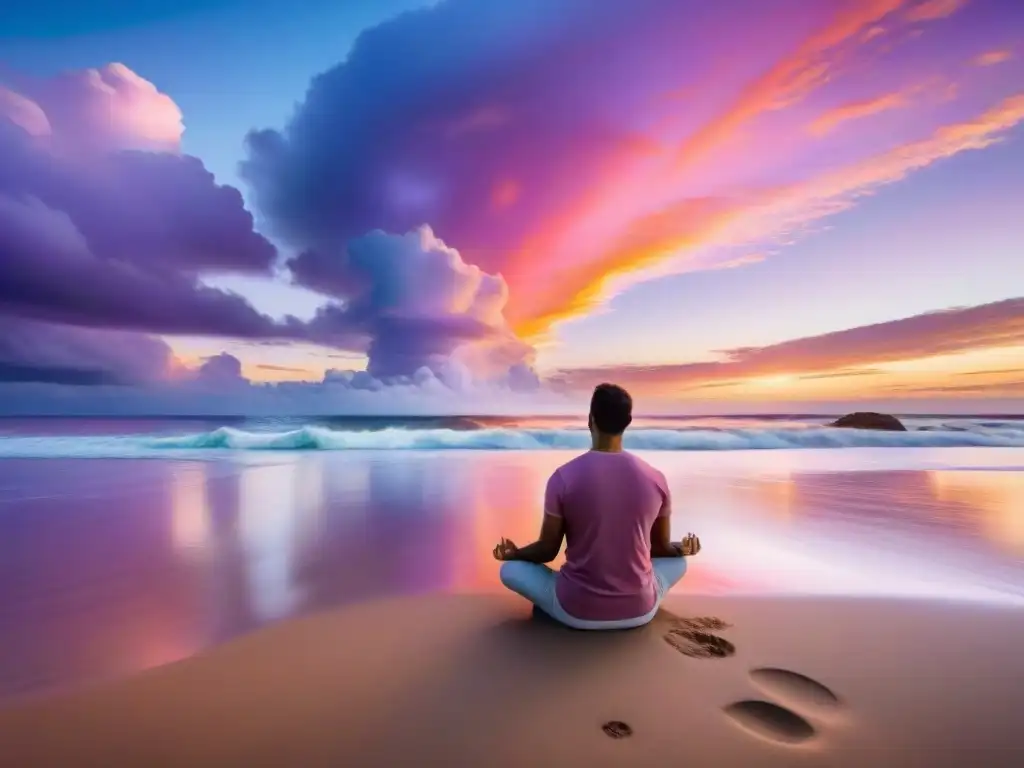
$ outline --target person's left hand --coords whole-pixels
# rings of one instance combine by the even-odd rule
[[[503,537],[493,551],[494,559],[501,561],[513,560],[519,548],[509,539]]]
[[[680,551],[681,555],[687,557],[696,555],[701,549],[701,545],[699,537],[692,533],[690,533],[676,546]]]

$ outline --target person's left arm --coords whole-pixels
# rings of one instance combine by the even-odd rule
[[[650,553],[652,558],[670,558],[695,556],[700,550],[701,546],[699,538],[691,532],[680,542],[671,542],[670,523],[672,512],[672,500],[671,493],[664,475],[658,475],[658,481],[659,492],[662,496],[662,503],[659,513],[652,526],[651,535],[651,549]]]
[[[545,496],[545,508],[540,533],[537,541],[520,548],[504,537],[494,550],[494,557],[499,560],[519,560],[529,562],[546,564],[554,560],[560,552],[564,537],[565,529],[562,507],[561,479],[557,472],[548,480]]]

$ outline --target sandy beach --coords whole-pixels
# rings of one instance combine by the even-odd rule
[[[122,681],[10,705],[0,715],[0,733],[6,764],[30,766],[114,765],[247,766],[265,765],[640,766],[943,766],[1019,764],[1024,754],[1018,714],[1024,710],[1024,665],[1011,638],[1024,636],[1024,614],[1006,609],[905,601],[695,597],[673,596],[652,626],[632,633],[574,633],[535,619],[514,597],[468,597],[448,595],[380,600],[274,625],[197,656]],[[736,651],[723,657],[694,658],[665,641],[679,618],[715,617],[732,626],[706,633],[726,639]],[[613,739],[601,727],[617,720],[632,733]]]
[[[654,766],[1002,766],[1024,761],[1024,667],[1016,639],[1024,635],[1020,453],[988,449],[796,451],[652,454],[679,499],[672,528],[699,531],[706,546],[651,627],[627,634],[579,634],[533,620],[521,599],[503,593],[489,549],[501,534],[525,541],[535,534],[544,479],[567,455],[563,452],[376,452],[304,453],[219,461],[11,459],[0,465],[0,730],[5,766],[339,766],[449,765]]]

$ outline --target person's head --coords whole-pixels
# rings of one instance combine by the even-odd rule
[[[626,390],[616,385],[604,382],[595,388],[591,401],[589,419],[589,426],[592,433],[615,437],[622,434],[632,421],[632,398]]]

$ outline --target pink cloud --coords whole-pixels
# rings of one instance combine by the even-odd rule
[[[852,102],[842,105],[820,115],[808,126],[808,130],[812,135],[821,136],[831,132],[844,123],[865,118],[885,112],[904,107],[908,104],[907,94],[903,92],[892,92],[874,98]]]
[[[1009,49],[1001,49],[984,52],[973,59],[972,63],[976,66],[984,67],[993,66],[1010,61],[1013,57],[1013,52]]]
[[[906,13],[906,17],[909,21],[916,22],[932,21],[942,19],[950,16],[967,5],[968,0],[923,0],[916,5],[911,7]]]
[[[184,128],[181,111],[172,99],[122,64],[112,63],[100,68],[65,72],[52,79],[17,78],[17,93],[7,90],[7,98],[0,98],[0,110],[5,102],[11,103],[11,93],[20,103],[18,110],[22,115],[31,114],[34,135],[50,137],[55,149],[77,154],[134,149],[169,152],[178,152]]]
[[[607,378],[628,386],[681,388],[771,375],[839,372],[843,375],[860,375],[864,367],[889,362],[956,353],[977,349],[1024,345],[1024,297],[972,307],[948,309],[811,337],[800,338],[768,346],[725,350],[722,361],[656,366],[629,366],[562,371],[556,378],[570,387],[587,388]]]

